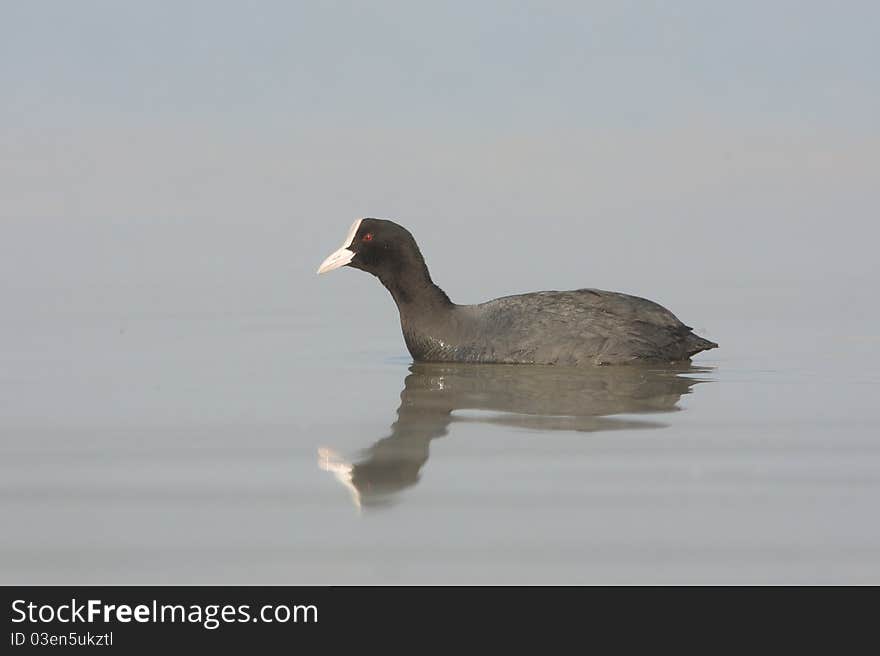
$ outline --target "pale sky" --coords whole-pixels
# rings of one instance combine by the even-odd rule
[[[653,293],[663,279],[731,284],[764,280],[816,282],[875,280],[880,158],[880,4],[873,2],[464,2],[82,2],[3,1],[0,28],[0,273],[7,282],[27,272],[40,290],[75,278],[153,281],[207,276],[230,283],[260,276],[309,276],[357,216],[394,218],[414,231],[438,280],[468,302],[532,288],[594,285]],[[493,250],[496,266],[486,267],[486,249]],[[339,293],[351,280],[327,283]]]
[[[579,129],[616,127],[653,129],[702,119],[744,128],[781,122],[815,128],[839,126],[873,128],[879,111],[877,68],[879,7],[875,2],[551,2],[178,2],[122,3],[113,1],[4,2],[0,44],[4,128],[64,127],[81,128],[144,123],[157,128],[208,124],[230,130],[280,132],[298,128],[395,127],[521,132],[538,130],[547,125]]]

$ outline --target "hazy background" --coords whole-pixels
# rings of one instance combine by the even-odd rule
[[[880,169],[880,89],[877,3],[745,2],[408,3],[142,2],[4,2],[0,39],[0,212],[3,224],[0,277],[29,303],[48,285],[151,283],[170,277],[182,291],[188,283],[217,282],[216,296],[182,301],[224,307],[229,300],[284,304],[290,278],[307,275],[361,215],[397,218],[418,236],[435,276],[456,300],[473,301],[534,287],[592,285],[630,289],[668,298],[681,285],[734,285],[765,280],[837,285],[838,294],[874,273]],[[357,284],[361,294],[374,286],[339,276],[321,287],[330,296]]]
[[[530,290],[590,286],[636,293],[663,303],[723,348],[701,358],[716,369],[716,382],[696,388],[693,440],[722,435],[727,449],[713,455],[724,469],[736,436],[754,440],[742,467],[763,473],[759,434],[810,435],[809,473],[832,433],[855,439],[831,476],[842,486],[857,478],[866,497],[828,497],[826,509],[851,504],[835,533],[880,572],[879,536],[866,512],[880,500],[873,407],[878,381],[878,207],[880,203],[880,5],[874,2],[480,2],[476,3],[80,2],[0,1],[0,364],[0,422],[7,465],[1,499],[10,531],[3,546],[6,579],[32,580],[38,571],[85,582],[156,579],[210,581],[355,581],[356,547],[322,570],[266,570],[257,578],[206,558],[198,575],[168,573],[181,563],[175,544],[225,547],[230,518],[187,506],[172,483],[202,489],[208,477],[220,508],[228,490],[261,490],[261,468],[293,448],[300,474],[275,474],[302,487],[270,502],[292,513],[298,499],[326,497],[318,511],[289,521],[313,536],[340,493],[334,540],[369,534],[377,554],[400,537],[394,514],[375,524],[350,525],[346,495],[314,462],[314,445],[340,442],[352,450],[380,437],[393,419],[408,361],[389,294],[369,276],[346,270],[319,278],[313,272],[358,216],[391,217],[413,230],[437,282],[459,303]],[[746,536],[777,527],[784,542],[792,509],[783,503],[759,527],[716,516],[717,525]],[[249,524],[254,545],[297,544],[274,516]],[[229,447],[246,471],[185,468],[222,443]],[[376,574],[371,581],[445,580],[425,561],[410,574]],[[473,525],[449,527],[416,504],[411,511],[442,535],[469,536]],[[528,569],[528,558],[515,568],[527,581],[569,580],[557,570]],[[167,519],[191,532],[144,547]],[[134,481],[136,502],[157,510],[146,519],[125,506],[125,483]],[[433,466],[440,494],[458,485],[454,467]],[[178,464],[177,435],[198,435],[188,459]],[[26,569],[15,563],[37,545],[49,550]],[[76,560],[102,545],[122,557]],[[331,542],[316,538],[300,567]],[[799,462],[779,445],[772,462]],[[619,544],[639,545],[639,535],[622,531]],[[827,472],[806,479],[818,495]],[[709,573],[734,576],[709,558]],[[473,579],[492,558],[471,562]],[[763,560],[755,576],[778,570]],[[161,442],[167,462],[148,449]],[[126,538],[147,552],[126,552]],[[614,580],[630,580],[625,562]],[[756,516],[746,503],[739,520]],[[498,433],[498,454],[510,446]],[[516,580],[503,571],[490,580]]]

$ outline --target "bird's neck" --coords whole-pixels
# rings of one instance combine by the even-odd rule
[[[405,263],[393,271],[381,272],[378,276],[383,285],[388,289],[395,301],[402,316],[413,313],[438,312],[451,309],[453,305],[446,293],[432,281],[426,265],[421,261],[414,261]]]

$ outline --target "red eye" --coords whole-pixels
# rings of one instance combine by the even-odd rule
[[[373,238],[373,234],[371,233],[366,233],[362,238],[363,243],[364,242],[368,242],[372,240]]]

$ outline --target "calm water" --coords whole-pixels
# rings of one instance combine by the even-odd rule
[[[582,582],[880,582],[880,447],[878,341],[868,322],[738,319],[707,302],[706,334],[723,345],[686,368],[569,368],[413,365],[405,354],[391,303],[380,288],[360,301],[346,298],[344,289],[375,284],[360,273],[342,272],[336,283],[286,308],[246,311],[139,311],[129,302],[83,311],[81,301],[34,306],[6,322],[2,347],[0,473],[0,581],[7,583],[233,582],[238,583]]]

